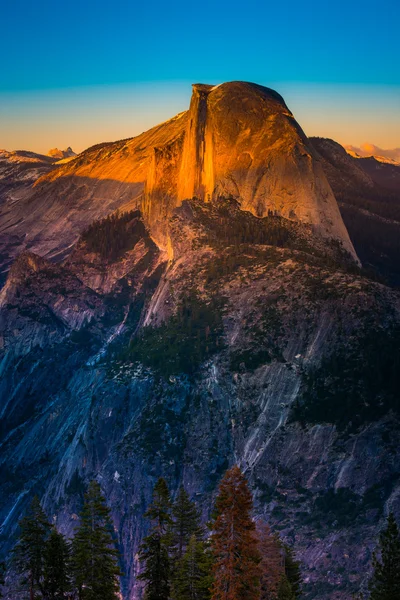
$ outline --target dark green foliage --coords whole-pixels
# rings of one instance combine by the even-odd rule
[[[390,495],[398,480],[398,474],[391,474],[387,479],[367,489],[362,497],[351,490],[343,487],[336,489],[331,488],[321,493],[316,497],[310,514],[304,513],[302,517],[302,523],[311,525],[319,529],[327,527],[331,529],[342,528],[354,525],[357,521],[361,523],[365,516],[367,511],[374,510],[377,515],[381,513],[387,499]]]
[[[70,545],[66,540],[63,535],[53,528],[47,541],[44,551],[44,567],[43,571],[44,587],[46,600],[64,600],[68,591],[71,589],[71,583],[69,570],[70,552]]]
[[[171,512],[172,508],[172,504],[167,484],[164,478],[160,477],[157,482],[154,488],[152,502],[144,516],[149,519],[155,528],[164,536],[168,535],[170,541],[170,537],[172,521]]]
[[[207,263],[205,271],[206,281],[207,284],[219,284],[221,278],[233,275],[240,271],[241,267],[245,271],[252,268],[260,264],[266,264],[275,266],[284,260],[284,258],[277,249],[269,247],[265,248],[259,248],[246,244],[238,247],[230,248],[226,251],[221,253],[220,256]]]
[[[145,600],[167,600],[170,596],[170,562],[167,545],[164,544],[159,532],[155,531],[145,538],[141,548],[140,559],[146,565],[144,570],[137,579],[145,581]]]
[[[374,572],[369,584],[370,594],[370,600],[394,600],[400,598],[400,536],[398,527],[395,519],[393,513],[390,513],[387,521],[387,526],[380,535],[378,552],[373,557],[373,562]]]
[[[288,598],[300,598],[302,594],[302,578],[300,570],[300,562],[296,560],[294,553],[292,549],[289,545],[285,544],[283,546],[285,554],[285,573],[287,581],[290,585],[290,589],[293,595],[294,596],[288,596]]]
[[[44,569],[44,555],[46,544],[50,531],[50,525],[40,503],[39,498],[35,496],[25,517],[19,522],[20,532],[18,540],[13,552],[13,564],[17,573],[21,578],[20,583],[22,588],[28,590],[32,598],[38,592],[43,595],[44,591],[43,581]]]
[[[250,349],[237,351],[238,352],[231,352],[230,369],[234,371],[244,370],[253,371],[260,366],[271,363],[273,357],[268,349],[261,349],[257,351],[254,347]]]
[[[172,506],[168,487],[164,479],[160,478],[154,488],[152,502],[144,516],[151,521],[151,529],[149,534],[144,540],[140,552],[140,559],[145,565],[144,569],[138,578],[145,582],[145,596],[146,600],[168,600],[170,593],[170,580],[171,572],[169,554],[172,540],[171,529],[172,525],[171,510]]]
[[[359,497],[349,489],[343,487],[336,490],[332,489],[320,494],[316,500],[312,517],[320,517],[321,522],[325,525],[332,526],[335,522],[337,527],[344,527],[351,524],[357,517],[360,511],[360,506]]]
[[[291,584],[289,582],[287,577],[283,576],[280,581],[277,594],[277,600],[295,600],[296,596],[293,591],[292,588]]]
[[[160,398],[155,399],[154,403],[147,405],[137,422],[138,428],[124,441],[130,445],[133,443],[137,444],[147,457],[154,459],[156,455],[161,455],[165,460],[174,461],[178,466],[182,460],[182,453],[185,447],[185,441],[186,437],[185,426],[187,415],[187,403],[183,406],[181,411],[177,410],[176,402],[176,398],[164,395]]]
[[[0,598],[3,598],[2,587],[4,586],[5,582],[6,567],[5,562],[0,562]]]
[[[355,430],[364,423],[377,420],[391,410],[400,414],[400,397],[398,392],[400,385],[400,325],[394,324],[386,328],[373,327],[362,331],[347,343],[343,342],[330,356],[323,358],[319,366],[311,368],[303,374],[304,388],[301,402],[297,403],[293,411],[293,419],[303,423],[334,423],[341,429]]]
[[[174,520],[173,523],[173,536],[174,554],[177,560],[181,559],[187,547],[192,536],[197,540],[203,536],[203,530],[200,523],[200,517],[195,503],[191,501],[184,487],[180,487],[176,500],[173,505],[172,512]]]
[[[78,330],[72,330],[70,337],[70,341],[74,344],[84,347],[90,348],[95,341],[95,337],[93,333],[90,329],[89,324],[86,324]]]
[[[110,510],[107,506],[98,483],[94,481],[89,486],[81,513],[81,523],[75,534],[72,544],[72,553],[71,564],[74,583],[77,590],[79,600],[117,600],[119,591],[119,577],[121,573],[117,563],[118,552],[114,546],[112,534],[113,527],[110,515]]]
[[[252,247],[253,253],[256,246],[270,246],[269,250],[279,247],[300,251],[312,256],[327,267],[339,267],[346,268],[355,264],[352,257],[344,250],[340,242],[333,240],[322,245],[318,244],[309,227],[305,226],[297,221],[284,218],[275,212],[269,211],[268,216],[261,218],[241,209],[239,201],[233,198],[220,197],[210,202],[202,202],[195,198],[189,201],[194,226],[199,225],[198,238],[194,243],[194,248],[200,243],[206,243],[221,251],[229,247],[230,253],[235,255],[236,262],[231,260],[230,272],[235,271],[242,263],[241,255]],[[213,265],[209,265],[210,273],[214,273],[214,279],[217,272]]]
[[[212,583],[212,557],[210,552],[203,541],[197,540],[195,534],[190,538],[185,552],[178,563],[173,585],[173,592],[172,596],[173,600],[208,600],[211,595],[210,590]]]
[[[208,304],[199,298],[195,292],[191,291],[180,303],[175,314],[164,324],[158,327],[145,327],[140,334],[131,341],[127,355],[130,360],[140,362],[166,377],[173,374],[185,373],[191,375],[201,363],[222,347],[221,339],[222,329],[222,323],[221,312],[222,304],[219,299],[214,299]]]
[[[220,246],[247,244],[245,243],[268,245],[280,247],[285,247],[289,246],[292,239],[292,234],[290,228],[290,222],[283,218],[270,212],[268,216],[263,218],[257,218],[249,212],[238,209],[237,200],[220,198],[217,202],[215,212],[210,219],[206,222],[208,232],[215,235],[215,240]]]
[[[93,222],[82,234],[81,239],[85,242],[87,249],[91,252],[96,252],[103,258],[113,261],[118,259],[127,251],[133,248],[140,239],[146,236],[146,230],[139,211],[132,211],[121,214],[118,211],[101,220]]]

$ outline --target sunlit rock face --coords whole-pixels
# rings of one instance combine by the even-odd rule
[[[61,150],[57,148],[50,149],[48,153],[48,156],[58,160],[66,159],[75,157],[76,153],[73,151],[71,147],[68,147],[67,149]]]
[[[335,199],[323,172],[318,156],[278,93],[252,83],[233,82],[215,86],[195,83],[189,110],[132,139],[97,145],[57,166],[37,181],[22,201],[0,209],[0,234],[5,234],[4,251],[12,258],[25,248],[59,262],[69,254],[83,229],[95,219],[103,217],[116,209],[140,208],[154,240],[164,249],[169,249],[168,220],[174,210],[183,200],[195,196],[207,200],[221,196],[231,196],[240,200],[244,209],[261,218],[271,211],[287,218],[311,224],[318,235],[339,240],[347,251],[356,259],[354,250],[342,221]]]
[[[150,227],[153,220],[153,212],[159,216],[161,200],[167,213],[174,195],[178,202],[194,196],[204,200],[229,196],[240,199],[242,208],[261,218],[271,212],[288,218],[311,224],[320,235],[340,240],[346,249],[355,256],[353,248],[341,218],[336,201],[324,174],[318,157],[280,95],[272,90],[255,84],[240,82],[232,82],[216,86],[194,84],[183,144],[180,139],[161,148],[155,149],[151,175],[146,193],[150,198],[150,207],[147,211]],[[177,187],[175,191],[175,175],[178,171]]]

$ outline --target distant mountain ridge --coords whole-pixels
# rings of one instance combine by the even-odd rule
[[[52,158],[62,160],[60,159],[72,158],[78,155],[73,151],[71,147],[66,148],[68,149],[62,150],[57,149],[59,148],[54,148],[50,150],[49,149],[48,155]]]
[[[341,213],[354,245],[363,264],[381,275],[390,284],[400,286],[400,167],[393,164],[379,162],[374,158],[356,158],[348,154],[342,146],[332,140],[321,138],[311,138],[311,141],[323,160],[323,167],[330,184],[338,201]]]
[[[344,147],[348,153],[356,158],[362,157],[363,158],[373,157],[380,162],[392,164],[400,165],[400,148],[388,149],[383,149],[373,144],[367,143],[363,143],[360,147],[356,147],[352,145],[344,145]]]

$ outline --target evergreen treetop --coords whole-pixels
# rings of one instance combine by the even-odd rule
[[[254,521],[251,516],[252,508],[252,497],[245,478],[237,465],[227,471],[219,487],[219,492],[216,502],[216,509],[211,540],[214,561],[213,570],[214,578],[212,590],[212,600],[258,600],[260,595],[260,557]]]
[[[277,600],[295,600],[296,598],[295,594],[293,591],[291,584],[290,584],[286,575],[282,575],[281,579],[280,580],[277,592]]]
[[[155,486],[153,491],[152,502],[144,516],[150,520],[155,528],[157,529],[162,536],[170,532],[173,521],[171,516],[172,504],[168,487],[164,478],[160,477]]]
[[[146,600],[167,600],[170,596],[171,572],[170,559],[169,555],[171,547],[171,530],[172,524],[171,511],[172,507],[169,490],[165,479],[159,478],[153,490],[152,502],[144,516],[149,519],[151,523],[151,527],[149,535],[144,539],[140,550],[140,560],[144,565],[144,569],[138,578],[145,583],[145,596]]]
[[[43,585],[46,595],[46,600],[62,600],[66,598],[66,594],[71,590],[71,580],[69,570],[70,564],[70,555],[71,551],[70,544],[63,535],[53,528],[45,545],[44,554]]]
[[[285,574],[285,564],[284,553],[281,541],[277,535],[273,534],[269,526],[265,523],[261,523],[257,525],[257,530],[259,542],[259,548],[261,556],[261,561],[260,565],[261,569],[261,600],[269,600],[276,598],[282,578]]]
[[[50,533],[51,527],[42,508],[39,498],[35,496],[32,501],[26,515],[19,521],[20,533],[16,544],[13,551],[12,561],[17,574],[21,576],[20,582],[22,587],[29,590],[31,599],[35,597],[36,592],[44,593],[43,581],[44,555],[47,540]]]
[[[387,527],[380,533],[378,552],[373,554],[373,563],[374,571],[369,585],[370,593],[370,600],[394,600],[400,599],[400,536],[398,527],[393,513],[390,513],[387,520]]]
[[[284,551],[285,569],[285,574],[288,581],[290,585],[295,599],[300,598],[302,594],[302,585],[303,581],[300,569],[300,563],[295,557],[293,549],[289,545],[283,544]]]
[[[90,484],[84,500],[84,504],[80,516],[81,521],[72,543],[72,569],[74,581],[78,594],[79,600],[117,600],[119,591],[119,577],[122,575],[117,561],[119,554],[115,547],[112,534],[113,528],[109,509],[101,492],[100,485],[94,481]]]
[[[173,600],[209,600],[211,595],[212,575],[212,557],[204,542],[197,539],[195,535],[192,535],[189,541],[185,552],[182,557],[178,562],[173,584]]]
[[[173,544],[175,548],[175,553],[177,560],[182,557],[187,547],[192,536],[194,535],[196,539],[202,538],[204,534],[200,521],[200,516],[195,503],[191,501],[185,489],[181,485],[176,499],[172,507],[173,523],[172,527],[173,531]]]

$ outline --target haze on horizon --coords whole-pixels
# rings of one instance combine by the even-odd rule
[[[71,147],[78,152],[93,144],[134,136],[188,108],[192,82],[219,83],[231,80],[251,81],[277,89],[307,134],[333,138],[344,145],[360,146],[366,142],[385,148],[400,147],[400,73],[397,62],[397,26],[400,19],[400,6],[391,0],[382,0],[378,10],[371,0],[348,3],[343,0],[327,6],[313,0],[307,3],[290,0],[283,6],[269,5],[258,0],[250,0],[244,9],[240,2],[202,2],[195,19],[183,0],[167,5],[160,2],[138,5],[127,0],[120,0],[110,6],[105,0],[70,1],[67,8],[46,0],[34,5],[26,0],[6,4],[0,10],[5,52],[0,81],[0,147],[8,150],[23,149],[46,153],[52,147]]]

